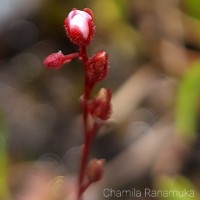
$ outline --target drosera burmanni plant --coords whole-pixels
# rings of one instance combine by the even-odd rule
[[[72,59],[77,58],[82,62],[84,70],[84,90],[81,96],[81,104],[83,112],[84,142],[83,147],[81,151],[80,169],[77,184],[77,200],[81,200],[83,194],[86,189],[93,183],[98,181],[102,178],[104,169],[104,159],[95,159],[89,160],[89,156],[92,143],[99,129],[110,116],[111,114],[111,98],[112,94],[110,90],[105,88],[101,88],[97,95],[92,98],[91,93],[95,85],[99,82],[105,79],[108,73],[109,64],[108,59],[108,54],[102,50],[90,57],[87,52],[88,45],[90,44],[94,37],[95,33],[95,27],[93,19],[93,12],[87,8],[80,10],[74,8],[67,16],[64,22],[65,31],[71,42],[78,46],[78,52],[72,53],[65,55],[60,51],[50,54],[44,61],[44,65],[49,68],[60,69],[65,63],[69,63]]]

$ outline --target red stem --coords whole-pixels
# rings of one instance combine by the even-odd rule
[[[83,105],[83,114],[84,130],[84,135],[86,140],[86,137],[88,130],[87,131],[88,127],[87,119],[88,117],[88,111],[87,107],[88,101],[90,94],[90,89],[88,87],[88,82],[86,74],[87,69],[87,65],[88,59],[86,47],[80,47],[80,56],[82,59],[82,60],[84,67],[84,87],[83,102],[84,100]]]
[[[78,200],[81,199],[82,191],[83,193],[82,186],[83,188],[82,184],[83,184],[86,171],[87,163],[90,150],[92,139],[92,137],[93,133],[90,133],[90,135],[88,131],[88,134],[86,138],[85,143],[83,147],[81,162],[81,164],[79,176],[78,194]]]
[[[85,191],[93,182],[91,182],[88,178],[82,185],[80,192],[82,195]]]
[[[81,200],[81,197],[84,191],[83,188],[84,176],[85,178],[87,164],[90,150],[91,145],[94,133],[97,131],[97,127],[95,126],[90,130],[88,126],[88,103],[91,91],[93,87],[88,80],[86,74],[88,58],[87,51],[86,47],[80,47],[80,56],[84,65],[84,78],[85,78],[84,82],[84,86],[83,105],[83,117],[84,135],[84,144],[82,152],[81,162],[80,167],[78,185],[78,193],[77,200]]]
[[[63,63],[68,62],[74,58],[79,57],[80,54],[78,53],[70,53],[72,54],[68,54],[63,57]]]

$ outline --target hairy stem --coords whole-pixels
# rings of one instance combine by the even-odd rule
[[[85,178],[87,164],[92,140],[94,133],[96,130],[92,129],[91,131],[88,125],[88,103],[91,91],[93,87],[89,82],[86,75],[87,66],[88,58],[86,47],[80,47],[80,56],[84,65],[84,85],[83,104],[83,117],[84,135],[84,145],[82,151],[80,169],[79,173],[78,188],[78,193],[77,200],[80,200],[83,192],[84,192],[83,188],[84,176]]]

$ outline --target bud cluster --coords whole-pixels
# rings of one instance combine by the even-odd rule
[[[80,48],[88,46],[94,37],[95,30],[95,26],[93,20],[93,13],[90,9],[86,8],[83,11],[75,9],[72,10],[66,18],[64,22],[64,25],[66,33],[69,38],[72,42],[80,47]],[[89,59],[88,58],[87,63],[84,64],[87,66],[86,71],[86,75],[89,82],[94,84],[95,83],[101,81],[106,78],[108,71],[109,66],[108,59],[108,54],[104,51],[100,51],[94,55]],[[65,55],[60,51],[56,52],[58,53],[53,53],[48,56],[44,61],[44,65],[49,68],[59,69],[64,65],[62,64],[68,63],[74,58],[79,57],[81,60],[82,58],[80,53],[76,53]]]
[[[64,22],[64,27],[67,35],[71,42],[79,47],[79,51],[77,52],[65,55],[60,51],[50,54],[44,61],[44,65],[49,68],[60,69],[65,63],[69,63],[72,59],[77,58],[82,61],[84,68],[85,81],[84,90],[81,100],[83,111],[84,134],[85,138],[84,151],[82,157],[79,178],[77,200],[81,199],[82,192],[90,185],[84,185],[86,176],[90,183],[100,180],[103,174],[103,170],[104,160],[98,160],[94,159],[88,163],[89,152],[92,140],[94,136],[100,127],[102,123],[98,123],[99,120],[104,121],[110,117],[112,108],[111,103],[111,98],[112,94],[109,89],[101,88],[98,94],[92,99],[90,99],[90,95],[92,90],[96,83],[101,81],[105,79],[108,73],[109,65],[108,58],[108,54],[102,50],[90,57],[88,57],[87,51],[87,47],[93,39],[95,34],[95,27],[93,19],[93,13],[90,9],[86,8],[82,10],[74,9],[69,13]],[[92,126],[89,126],[89,121],[92,117]]]

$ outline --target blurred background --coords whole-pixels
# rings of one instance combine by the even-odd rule
[[[96,27],[96,36],[89,48],[89,54],[91,55],[102,49],[109,53],[110,67],[108,78],[96,86],[94,94],[102,87],[110,88],[113,92],[113,112],[111,118],[99,132],[92,147],[91,158],[106,158],[105,174],[103,180],[91,186],[84,195],[86,200],[119,199],[156,199],[177,200],[182,199],[180,195],[165,197],[160,196],[152,197],[144,196],[145,187],[154,190],[193,190],[196,196],[192,197],[185,196],[184,200],[199,199],[200,183],[200,139],[199,134],[200,108],[199,103],[200,81],[200,13],[199,0],[98,0],[94,1],[66,0],[0,0],[0,200],[73,200],[76,183],[77,168],[79,161],[80,146],[83,142],[83,138],[81,108],[79,100],[83,90],[83,70],[80,62],[76,59],[59,70],[46,69],[42,63],[44,59],[48,54],[62,50],[64,54],[76,52],[77,47],[72,44],[66,36],[63,25],[66,16],[72,8],[82,9],[88,7],[93,10]],[[116,191],[136,189],[142,191],[143,197],[129,196],[104,195],[104,188],[111,188]]]

